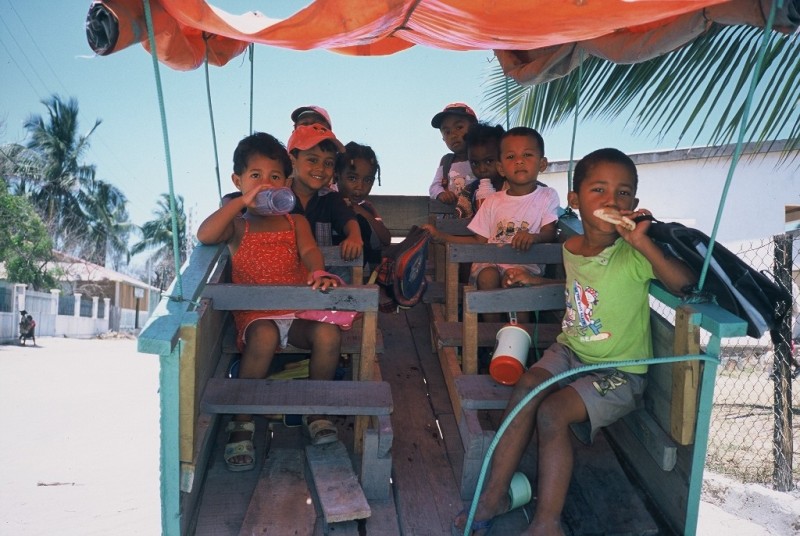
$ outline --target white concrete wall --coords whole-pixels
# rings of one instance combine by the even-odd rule
[[[717,238],[723,244],[729,247],[737,242],[764,239],[785,231],[785,205],[800,205],[800,167],[797,160],[779,166],[780,152],[762,154],[751,160],[749,155],[744,155],[737,165],[725,204]],[[643,155],[632,155],[635,160],[652,160],[653,163],[637,163],[640,181],[637,196],[640,200],[640,206],[650,209],[657,218],[666,221],[677,221],[711,234],[730,163],[730,157],[719,158],[659,161],[655,158],[647,158]],[[567,182],[566,170],[541,173],[540,180],[558,191],[562,206],[566,206]],[[566,169],[564,163],[554,163],[553,168],[559,170]]]
[[[99,334],[108,332],[108,318],[101,319],[75,316],[58,315],[55,322],[56,336],[64,336],[78,338],[84,338],[93,337]]]

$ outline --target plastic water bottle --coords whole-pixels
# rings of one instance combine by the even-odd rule
[[[252,210],[257,214],[262,216],[279,215],[288,214],[294,208],[296,201],[295,196],[289,187],[281,187],[264,190],[258,193],[255,198],[255,205]]]
[[[482,178],[484,179],[480,179],[480,183],[475,195],[476,203],[475,201],[476,209],[480,207],[486,198],[495,193],[496,191],[492,184],[491,179],[487,178]]]

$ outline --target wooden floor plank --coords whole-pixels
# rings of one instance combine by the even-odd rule
[[[197,521],[195,536],[215,536],[238,535],[253,492],[257,484],[267,447],[267,425],[265,419],[256,417],[256,431],[254,437],[256,452],[256,465],[253,470],[245,472],[232,472],[228,470],[223,459],[224,446],[227,441],[227,434],[224,430],[227,419],[223,420],[205,477]]]
[[[392,419],[395,436],[393,446],[393,475],[396,503],[402,534],[435,535],[449,535],[452,520],[461,508],[460,496],[447,456],[446,448],[430,404],[415,402],[429,399],[424,375],[414,342],[416,333],[412,335],[410,328],[398,318],[392,318],[392,333],[385,329],[385,350],[380,363],[383,379],[391,384],[395,405]],[[430,345],[424,349],[430,353]]]
[[[430,402],[437,417],[444,413],[452,415],[453,411],[447,391],[446,385],[437,354],[431,351],[430,332],[430,318],[425,307],[415,307],[405,311],[406,322],[413,337],[417,356],[420,363],[427,387]]]
[[[239,536],[283,536],[289,534],[300,536],[313,534],[316,516],[304,475],[305,465],[305,455],[301,449],[271,449],[256,487],[254,491]]]
[[[346,448],[339,440],[330,444],[317,446],[310,445],[306,447],[306,454],[317,494],[327,523],[332,523],[367,518],[371,516],[371,511],[354,471]]]

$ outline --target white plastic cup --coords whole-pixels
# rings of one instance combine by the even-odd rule
[[[530,335],[523,329],[516,325],[506,325],[497,332],[495,347],[489,368],[490,375],[499,383],[506,385],[514,385],[525,371],[531,340]]]
[[[296,201],[295,196],[289,187],[281,187],[279,188],[273,188],[261,191],[256,196],[255,201],[254,212],[259,215],[264,216],[288,214],[294,208]]]

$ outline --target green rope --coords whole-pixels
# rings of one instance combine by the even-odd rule
[[[218,153],[217,141],[215,129],[215,124],[213,110],[210,87],[209,67],[208,60],[208,43],[209,35],[205,33],[203,35],[205,46],[205,58],[204,65],[207,97],[210,120],[213,148],[215,163],[215,171],[218,189],[218,196],[222,199],[220,172]]]
[[[772,3],[769,15],[765,26],[761,44],[758,55],[755,71],[752,77],[750,86],[744,106],[738,137],[718,208],[712,233],[711,233],[707,252],[697,286],[700,291],[703,287],[715,244],[715,238],[718,230],[730,185],[741,154],[745,135],[747,129],[750,110],[756,87],[763,68],[763,62],[777,9],[783,7],[783,0]]]
[[[174,191],[170,148],[162,88],[151,13],[149,0],[143,0],[148,37],[150,46],[159,104],[164,145],[168,180],[173,252],[175,266],[177,295],[182,296],[182,279],[180,269],[180,248],[178,230],[177,212]]]
[[[253,132],[253,122],[254,86],[254,44],[250,43],[248,47],[249,51],[250,71],[250,123],[249,133],[252,134]]]

